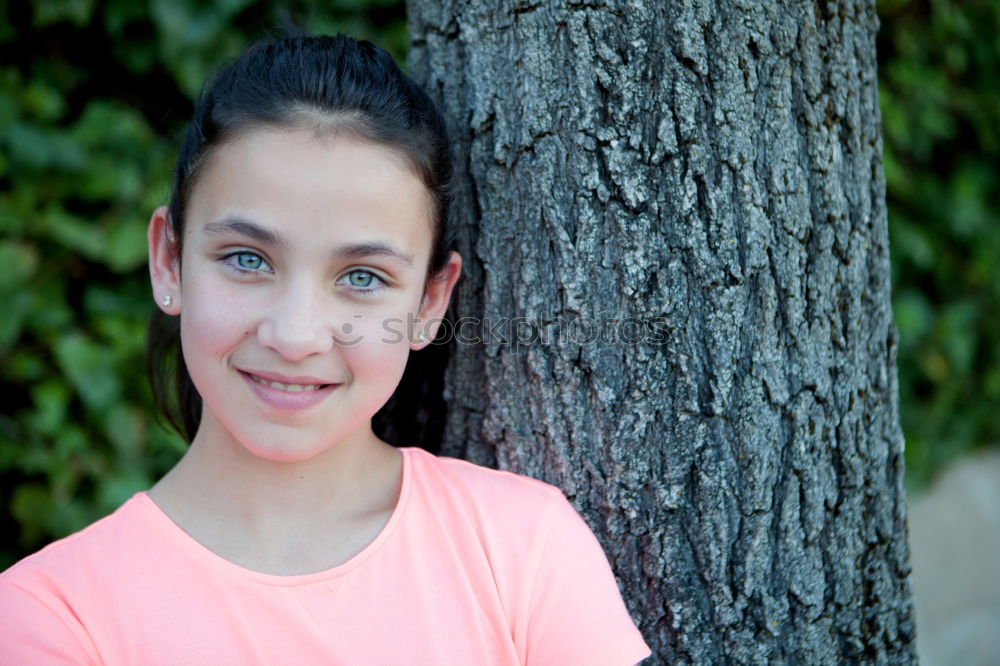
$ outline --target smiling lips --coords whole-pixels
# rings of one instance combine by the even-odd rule
[[[323,383],[320,379],[313,377],[280,377],[270,373],[249,372],[240,370],[240,374],[260,400],[273,409],[288,412],[299,411],[313,407],[323,401],[339,384]]]
[[[262,378],[256,375],[251,374],[250,377],[257,382],[290,392],[308,391],[318,389],[326,384],[287,384]]]

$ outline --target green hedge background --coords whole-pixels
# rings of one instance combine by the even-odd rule
[[[210,6],[191,0],[37,0],[12,5],[2,0],[6,19],[0,25],[0,383],[4,388],[0,437],[0,568],[112,511],[136,491],[149,487],[183,452],[184,444],[157,422],[143,368],[144,336],[152,304],[146,266],[145,226],[153,209],[167,200],[176,146],[199,84],[216,65],[287,19],[308,23],[316,33],[340,31],[379,42],[403,61],[407,42],[404,7],[397,0],[343,0],[320,2],[217,0]],[[1000,3],[984,0],[963,2],[886,0],[878,7],[883,22],[879,51],[896,321],[900,330],[899,375],[910,487],[918,490],[943,466],[965,451],[1000,440],[1000,360],[1000,181]]]

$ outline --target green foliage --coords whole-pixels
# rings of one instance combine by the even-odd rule
[[[963,452],[986,443],[1000,443],[1000,420],[993,418],[1000,410],[1000,193],[1000,4],[992,0],[969,0],[965,2],[894,0],[879,3],[882,28],[879,44],[881,95],[894,292],[895,319],[900,332],[899,369],[902,420],[907,439],[908,479],[912,488],[925,484],[936,471]]]
[[[0,544],[0,571],[22,556],[103,516],[167,471],[186,446],[157,422],[144,370],[145,331],[153,306],[147,278],[145,228],[152,210],[167,201],[177,142],[191,108],[191,99],[212,69],[267,32],[277,32],[288,18],[318,33],[342,32],[376,41],[402,59],[407,41],[402,3],[396,0],[343,0],[323,3],[238,0],[152,0],[147,4],[124,0],[37,0],[6,7],[6,19],[0,22],[0,260],[0,376],[6,398],[0,421],[0,526],[7,539]]]

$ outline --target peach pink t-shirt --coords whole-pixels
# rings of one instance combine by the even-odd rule
[[[286,577],[247,570],[211,552],[173,523],[144,492],[137,493],[112,514],[18,562],[0,576],[0,664],[177,664],[486,665],[499,664],[626,666],[651,654],[626,610],[607,559],[590,529],[557,488],[534,479],[404,447],[402,488],[396,508],[377,538],[349,561],[322,572]]]

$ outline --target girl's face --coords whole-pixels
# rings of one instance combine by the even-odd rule
[[[370,418],[386,402],[400,381],[409,351],[427,344],[416,337],[421,330],[433,340],[433,320],[442,316],[460,269],[460,258],[454,252],[440,279],[424,283],[431,252],[431,209],[427,189],[396,152],[341,136],[318,138],[311,131],[258,129],[243,133],[214,151],[195,184],[187,207],[181,265],[172,260],[167,211],[159,208],[150,224],[151,271],[156,299],[169,314],[180,314],[184,360],[204,403],[200,432],[229,436],[259,457],[287,461],[304,460],[350,437],[371,437]],[[163,295],[171,295],[171,305],[163,305]]]

